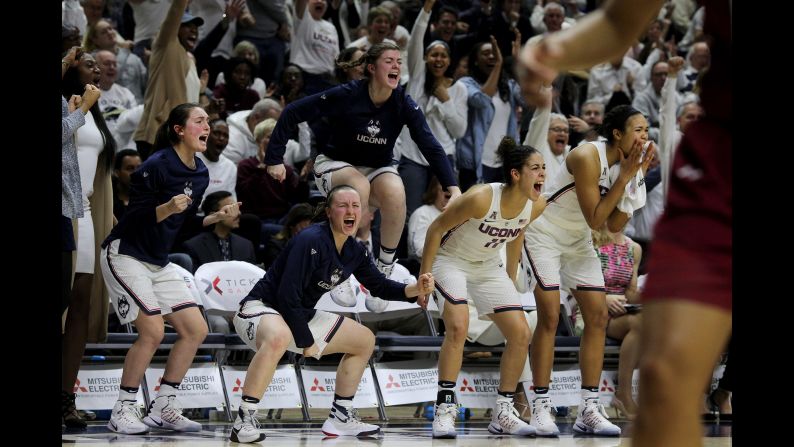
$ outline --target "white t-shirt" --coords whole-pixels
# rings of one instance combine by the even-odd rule
[[[171,0],[146,0],[138,4],[129,3],[133,11],[133,16],[135,24],[134,37],[134,42],[137,43],[146,39],[153,39],[159,30],[171,5]]]
[[[304,10],[302,19],[294,18],[294,28],[290,51],[290,62],[295,64],[308,73],[314,74],[333,73],[336,59],[339,53],[339,37],[334,25],[325,20],[315,20],[308,11]]]
[[[430,225],[441,213],[433,204],[428,205],[424,205],[418,208],[411,214],[408,225],[408,255],[417,259],[421,260],[423,254],[423,250],[427,232]]]
[[[195,154],[202,160],[208,169],[209,183],[202,198],[202,202],[207,195],[217,191],[228,191],[236,201],[236,194],[237,166],[227,158],[220,156],[218,162],[212,162],[202,153]]]
[[[137,102],[133,93],[128,89],[118,84],[114,83],[109,90],[102,90],[99,100],[99,107],[106,121],[113,120],[122,112],[136,106]],[[110,118],[108,113],[116,111]]]
[[[189,69],[186,75],[186,98],[188,102],[197,103],[199,102],[201,83],[197,71],[195,64],[191,59]]]
[[[502,166],[501,162],[497,160],[496,151],[502,139],[507,133],[507,125],[510,118],[510,103],[502,100],[498,92],[491,98],[495,108],[494,117],[485,139],[482,156],[482,164],[489,167],[496,168]]]

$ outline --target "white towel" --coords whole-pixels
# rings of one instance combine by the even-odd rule
[[[618,204],[617,208],[622,211],[631,214],[645,205],[647,196],[644,176],[641,168],[632,180],[627,184],[624,192]]]

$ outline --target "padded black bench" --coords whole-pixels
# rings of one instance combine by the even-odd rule
[[[85,349],[118,349],[131,347],[138,337],[138,333],[107,333],[107,341],[99,343],[88,343]],[[225,335],[220,333],[209,333],[198,349],[222,349],[226,348],[226,344]],[[175,333],[166,333],[158,349],[171,349],[179,336]]]

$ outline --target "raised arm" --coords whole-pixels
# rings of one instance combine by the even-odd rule
[[[420,11],[412,27],[408,44],[407,58],[410,77],[409,83],[424,82],[424,75],[419,79],[420,73],[424,74],[424,51],[423,47],[424,37],[429,21],[433,5],[436,0],[426,0],[423,7]]]
[[[676,118],[677,102],[676,98],[677,94],[676,86],[678,73],[683,68],[684,62],[682,57],[677,56],[670,59],[668,62],[669,71],[660,95],[659,134],[659,158],[661,169],[662,183],[666,193],[669,183],[673,155],[675,150],[676,138]]]
[[[163,47],[169,42],[177,38],[181,22],[181,18],[185,11],[188,1],[189,0],[173,0],[160,27],[159,32],[152,46],[153,47]]]

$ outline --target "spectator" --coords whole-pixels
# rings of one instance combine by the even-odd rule
[[[651,71],[651,83],[643,90],[636,95],[631,105],[644,114],[648,121],[650,126],[649,137],[655,141],[659,142],[659,121],[660,99],[662,88],[668,75],[669,68],[667,62],[663,61],[659,61],[653,64]]]
[[[348,47],[341,51],[337,59],[335,71],[335,75],[337,84],[345,83],[354,80],[359,80],[364,78],[364,69],[363,65],[358,65],[344,69],[340,67],[342,63],[346,63],[360,59],[365,53],[364,51],[356,47]]]
[[[273,83],[280,76],[284,66],[287,44],[290,40],[290,29],[284,0],[251,0],[247,2],[249,11],[254,18],[255,26],[240,27],[235,38],[235,44],[243,40],[249,41],[255,45],[260,55],[260,64],[257,71],[267,84]]]
[[[115,54],[118,76],[116,82],[131,91],[135,97],[136,103],[143,104],[147,81],[147,71],[146,67],[139,57],[127,48],[118,44],[117,34],[110,22],[102,18],[89,28],[86,37],[86,47],[87,51],[106,50]]]
[[[81,182],[75,137],[76,131],[86,123],[85,116],[89,114],[100,94],[99,89],[88,82],[82,96],[72,94],[67,101],[62,95],[62,241],[62,313],[70,306],[72,291],[73,267],[72,257],[76,247],[74,232],[74,220],[84,216]],[[75,408],[75,396],[72,382],[62,386],[62,413],[63,423],[69,428],[85,428],[86,424]],[[63,337],[62,342],[62,365],[71,364],[68,377],[62,377],[64,383],[77,375],[79,368],[79,361],[76,355],[68,356],[68,348],[71,344]],[[80,62],[81,49],[75,45],[62,59],[62,76]],[[75,303],[75,315],[72,319],[67,318],[66,331],[73,332],[76,328],[80,332],[85,332],[78,317],[85,313],[86,303]],[[63,368],[62,374],[66,373],[67,368]],[[72,367],[76,360],[77,368]]]
[[[225,106],[220,114],[220,118],[226,119],[229,114],[243,110],[250,110],[260,99],[259,94],[250,88],[253,79],[256,73],[256,66],[248,59],[237,57],[233,57],[226,62],[223,70],[224,78],[230,80],[214,88],[213,94],[215,100],[223,99]]]
[[[207,168],[209,176],[209,184],[204,194],[200,207],[204,211],[203,201],[208,195],[217,191],[229,191],[233,200],[237,200],[235,195],[237,176],[237,166],[232,162],[226,158],[221,156],[228,143],[229,135],[229,129],[227,123],[221,119],[216,119],[210,122],[210,134],[207,140],[207,147],[206,151],[195,155],[202,160]]]
[[[523,103],[518,86],[502,69],[503,58],[495,39],[491,37],[490,42],[479,42],[473,47],[469,57],[470,75],[459,80],[467,88],[468,100],[468,124],[465,134],[456,142],[456,162],[459,169],[460,188],[464,191],[476,183],[483,182],[487,183],[501,181],[503,175],[501,165],[496,156],[496,150],[503,136],[510,136],[514,141],[518,141],[518,130],[516,112],[516,105]]]
[[[686,68],[679,72],[677,80],[677,89],[680,93],[684,93],[692,91],[694,87],[699,74],[710,66],[711,60],[710,51],[706,42],[699,42],[694,44],[687,58],[688,63]]]
[[[268,118],[278,119],[281,114],[283,106],[272,98],[265,98],[258,101],[251,110],[245,110],[236,112],[230,115],[227,120],[229,127],[229,143],[222,155],[236,164],[246,158],[252,157],[257,153],[259,148],[253,133],[256,125]]]
[[[569,141],[574,142],[574,147],[586,142],[590,142],[604,139],[598,133],[598,127],[602,124],[605,111],[604,104],[596,100],[587,100],[581,105],[581,117],[569,116],[568,121],[570,126]]]
[[[311,224],[311,220],[314,214],[314,209],[307,203],[299,203],[291,208],[287,215],[282,229],[268,240],[265,247],[264,264],[266,270],[272,266],[278,256],[284,249],[289,241],[302,230]]]
[[[116,59],[116,55],[110,51],[104,50],[100,50],[95,53],[97,63],[100,67],[101,71],[99,86],[102,92],[99,102],[99,107],[107,124],[108,128],[115,141],[117,120],[122,113],[137,106],[137,102],[133,93],[128,89],[116,83],[118,75]],[[121,147],[120,142],[116,140],[116,147]]]
[[[339,34],[333,24],[323,18],[328,8],[328,2],[324,0],[297,0],[295,4],[294,28],[294,39],[290,51],[290,63],[298,66],[303,73],[306,85],[305,94],[310,95],[334,86],[332,80],[334,75],[335,61],[339,53]]]
[[[260,57],[257,49],[250,41],[240,41],[235,46],[232,52],[232,57],[241,57],[246,59],[253,63],[258,70]],[[255,75],[249,88],[257,92],[260,98],[265,98],[266,96],[267,87],[262,78]],[[219,72],[214,84],[216,87],[225,83],[225,77],[223,72]]]
[[[239,214],[235,216],[225,216],[214,224],[210,232],[204,232],[184,242],[185,252],[189,254],[193,262],[194,269],[206,263],[222,261],[244,261],[252,264],[256,263],[253,244],[248,240],[233,233],[233,230],[239,228],[240,218]],[[231,192],[220,190],[207,195],[201,207],[205,216],[211,215],[226,206],[237,203]],[[226,331],[220,332],[229,333],[228,326]]]
[[[633,97],[635,92],[641,91],[646,86],[646,81],[642,75],[642,65],[635,60],[621,55],[617,58],[609,62],[598,65],[592,68],[588,79],[587,96],[587,100],[596,100],[607,106],[614,93],[619,92],[623,92],[630,101]]]
[[[199,102],[200,82],[195,65],[188,56],[188,52],[194,48],[197,42],[198,29],[203,23],[203,19],[191,15],[184,11],[188,0],[173,0],[162,22],[159,33],[153,43],[151,60],[149,66],[149,80],[145,94],[143,115],[134,136],[141,157],[145,161],[151,151],[157,129],[165,120],[169,112],[175,105],[187,102]]]
[[[130,195],[131,177],[132,173],[135,172],[142,162],[140,157],[136,150],[132,149],[123,149],[115,154],[114,160],[113,181],[113,213],[116,221],[120,220],[124,215],[129,204]]]
[[[429,226],[441,213],[446,206],[449,200],[449,193],[443,190],[440,183],[436,177],[432,177],[429,185],[426,191],[422,197],[424,205],[416,209],[411,215],[408,224],[408,253],[411,258],[421,262],[427,230]]]
[[[256,126],[254,133],[258,146],[258,150],[255,156],[242,160],[238,166],[237,189],[238,199],[246,204],[246,211],[259,217],[262,221],[263,241],[269,240],[270,236],[281,229],[279,223],[293,205],[308,200],[308,185],[305,181],[301,181],[292,167],[286,165],[286,175],[284,181],[280,182],[268,175],[264,162],[271,136],[276,124],[275,119],[267,119]]]
[[[466,86],[445,76],[450,64],[450,48],[442,41],[435,41],[423,49],[422,40],[429,18],[435,0],[426,0],[414,25],[409,42],[408,57],[409,82],[406,89],[425,114],[428,126],[443,148],[448,158],[454,157],[456,139],[462,137],[466,131],[467,105],[468,96]],[[413,140],[408,129],[404,128],[401,133],[399,143],[396,147],[396,151],[401,154],[398,170],[405,186],[406,194],[406,215],[410,215],[422,203],[421,199],[430,181],[432,174],[428,163]]]
[[[394,41],[386,37],[390,33],[392,20],[393,16],[390,10],[386,8],[378,6],[370,10],[367,19],[367,24],[368,34],[350,43],[347,47],[356,47],[366,52],[374,45],[384,42],[396,45]]]
[[[112,227],[112,203],[110,173],[115,144],[99,109],[98,96],[93,92],[100,80],[100,70],[92,54],[82,52],[76,62],[72,62],[72,56],[67,55],[62,66],[65,70],[61,85],[61,92],[64,99],[83,93],[88,96],[85,100],[90,107],[84,117],[84,124],[73,133],[79,170],[82,215],[77,222],[78,228],[76,246],[77,252],[74,280],[63,339],[62,390],[72,393],[87,340],[103,340],[107,332],[107,321],[108,297],[103,287],[96,260],[99,254],[99,244]]]

